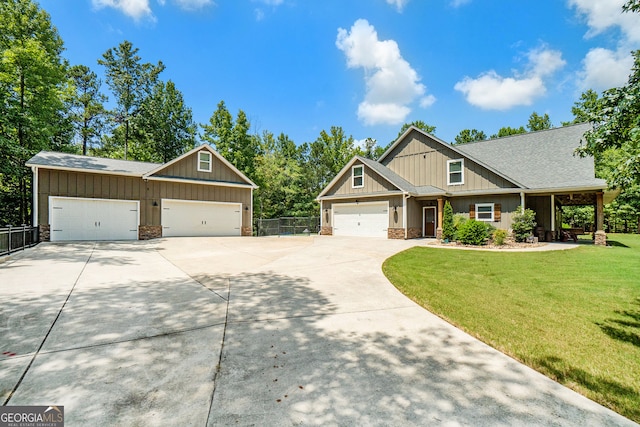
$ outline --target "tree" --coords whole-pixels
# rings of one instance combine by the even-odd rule
[[[437,127],[429,125],[421,120],[417,120],[410,123],[405,123],[401,128],[396,139],[400,138],[411,126],[413,126],[427,133],[431,134],[435,134],[436,128]]]
[[[626,12],[640,12],[640,0],[629,0],[623,7],[623,11]]]
[[[5,0],[0,3],[0,90],[0,224],[30,223],[30,199],[31,173],[23,164],[39,150],[50,148],[54,143],[62,147],[69,143],[63,139],[69,136],[63,103],[63,93],[66,89],[65,63],[61,57],[63,43],[57,31],[52,25],[49,15],[31,0]]]
[[[504,127],[500,128],[497,134],[493,134],[490,138],[492,139],[504,137],[514,135],[528,133],[522,125],[518,128]]]
[[[108,101],[108,97],[100,92],[101,81],[98,79],[97,75],[86,66],[82,65],[76,65],[69,69],[68,74],[74,85],[74,90],[69,103],[69,114],[76,133],[82,144],[82,154],[86,155],[88,146],[99,141],[107,114],[103,103]]]
[[[210,119],[208,124],[201,124],[203,131],[201,138],[205,141],[214,146],[216,150],[237,168],[253,180],[255,172],[255,166],[254,161],[259,149],[259,141],[257,137],[249,134],[250,127],[250,123],[244,111],[240,110],[239,111],[234,124],[233,118],[225,105],[224,101],[220,101]]]
[[[453,210],[451,205],[448,199],[445,203],[443,213],[443,218],[442,239],[453,240],[455,232],[453,216]]]
[[[166,83],[158,82],[150,96],[146,98],[141,107],[140,119],[141,125],[148,139],[149,154],[146,160],[166,163],[191,149],[195,146],[195,140],[197,127],[192,118],[192,110],[185,105],[182,94],[171,80]]]
[[[605,91],[595,107],[591,108],[588,115],[593,128],[585,134],[586,143],[578,149],[579,154],[583,156],[589,155],[594,156],[597,162],[606,153],[610,150],[614,150],[618,152],[619,159],[609,179],[610,186],[626,188],[640,183],[640,50],[633,52],[634,64],[627,85],[617,88],[613,88]]]
[[[316,195],[328,184],[355,154],[357,154],[357,150],[354,146],[354,140],[352,136],[347,137],[344,131],[341,127],[332,126],[329,133],[324,130],[321,131],[320,135],[315,141],[310,144],[310,149],[308,161],[308,166],[312,183],[311,188],[311,192]]]
[[[166,68],[160,60],[156,65],[149,63],[141,63],[141,58],[137,55],[139,48],[133,48],[132,43],[125,40],[117,47],[108,49],[103,55],[103,59],[99,59],[98,64],[105,66],[106,82],[115,96],[117,105],[113,113],[113,118],[117,125],[124,126],[123,132],[116,132],[117,139],[111,141],[116,148],[122,146],[124,160],[127,159],[127,153],[130,142],[144,143],[142,134],[133,132],[131,128],[135,126],[135,120],[140,112],[140,108],[146,98],[150,95],[158,80],[158,76]]]
[[[485,140],[488,138],[485,133],[476,129],[463,129],[455,138],[454,145],[464,144],[466,143]]]
[[[526,238],[532,235],[536,225],[535,219],[536,215],[535,211],[528,209],[523,209],[519,205],[512,217],[512,228],[516,242],[522,242],[526,241]]]
[[[574,124],[589,122],[589,114],[596,111],[599,107],[599,97],[598,93],[590,89],[581,94],[580,100],[574,103],[574,105],[571,110],[574,118],[571,122],[562,122],[563,127]]]
[[[527,127],[530,132],[551,129],[552,125],[549,116],[545,113],[543,117],[539,115],[534,111],[530,116],[528,122]]]

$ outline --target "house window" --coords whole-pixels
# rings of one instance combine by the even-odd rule
[[[363,165],[359,165],[357,166],[353,166],[352,169],[352,188],[360,188],[364,187],[364,167]]]
[[[479,221],[483,221],[490,222],[494,221],[494,203],[481,203],[475,205],[476,219]]]
[[[448,174],[447,179],[447,185],[460,185],[464,184],[464,159],[457,159],[455,160],[449,160],[447,163]]]
[[[211,172],[211,152],[202,151],[198,153],[198,166],[197,170],[200,171],[207,172]]]

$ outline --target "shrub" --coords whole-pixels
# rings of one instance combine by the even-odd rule
[[[458,239],[462,244],[477,245],[484,245],[489,237],[489,234],[487,226],[484,222],[471,219],[462,224],[457,231]]]
[[[537,224],[535,220],[536,213],[530,209],[525,209],[523,212],[521,207],[519,206],[516,211],[512,218],[512,227],[514,234],[515,240],[518,242],[525,242],[527,237],[531,236],[536,225]]]
[[[508,234],[507,230],[501,229],[496,229],[493,233],[493,243],[499,246],[500,246],[504,245],[506,238]]]
[[[451,204],[447,200],[444,205],[443,216],[443,222],[442,239],[453,240],[455,232],[454,226],[453,211]]]

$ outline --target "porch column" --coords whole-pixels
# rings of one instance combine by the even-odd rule
[[[443,215],[444,201],[442,198],[438,198],[440,199],[437,199],[437,221],[436,238],[438,239],[442,239],[443,223]]]
[[[598,192],[596,195],[595,224],[596,222],[595,243],[597,245],[606,245],[606,234],[604,230],[604,223],[603,200],[603,192]]]
[[[556,221],[555,214],[555,196],[551,195],[550,203],[551,207],[551,225],[552,237],[552,241],[555,240],[555,235],[556,235],[555,231],[556,225],[555,226]]]
[[[524,213],[525,208],[526,210],[525,201],[525,194],[524,192],[520,192],[520,197],[521,213]]]

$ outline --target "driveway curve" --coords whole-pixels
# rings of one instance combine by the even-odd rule
[[[568,425],[637,425],[625,418],[564,387],[465,334],[401,295],[383,276],[380,265],[389,255],[426,242],[328,237],[301,238],[176,238],[145,242],[121,243],[43,244],[0,265],[0,348],[8,353],[0,357],[0,398],[9,405],[64,405],[68,425],[261,425],[276,426],[301,425]]]

